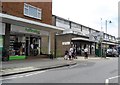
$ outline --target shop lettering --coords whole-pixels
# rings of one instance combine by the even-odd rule
[[[28,32],[30,32],[40,34],[40,30],[33,29],[27,28],[24,29]]]

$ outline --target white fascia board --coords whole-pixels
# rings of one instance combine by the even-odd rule
[[[115,43],[105,42],[101,42],[104,44],[115,45],[117,44]]]
[[[72,38],[72,40],[79,40],[90,41],[89,39],[83,38]]]
[[[54,26],[42,23],[30,20],[19,17],[14,16],[6,14],[0,13],[0,17],[3,18],[5,18],[18,21],[27,23],[36,25],[45,27],[57,30],[59,30],[63,31],[65,29],[58,27]]]

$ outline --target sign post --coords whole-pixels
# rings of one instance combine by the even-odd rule
[[[95,43],[100,44],[100,48],[99,50],[100,54],[98,55],[102,57],[102,48],[103,36],[103,32],[93,32],[95,33],[91,33],[89,39],[90,41],[94,41]],[[95,50],[96,50],[96,49],[95,48]]]

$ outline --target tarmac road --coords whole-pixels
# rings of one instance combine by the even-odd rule
[[[27,73],[16,75],[5,77],[2,79],[3,84],[4,83],[105,83],[107,79],[111,77],[118,76],[118,58],[113,58],[109,59],[101,59],[91,60],[87,59],[89,60],[84,60],[82,61],[78,59],[77,61],[76,59],[77,64],[73,66],[66,67],[54,69],[49,70],[39,71],[35,72]],[[118,79],[114,79],[113,82],[111,79],[110,83],[118,83]]]

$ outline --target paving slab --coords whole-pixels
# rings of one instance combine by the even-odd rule
[[[64,58],[57,58],[53,59],[43,58],[44,59],[38,58],[32,59],[20,60],[16,60],[4,62],[2,62],[2,69],[0,66],[0,75],[3,76],[7,76],[17,74],[29,72],[44,70],[56,68],[67,66],[74,65],[77,63],[75,62],[79,60],[80,61],[90,60],[103,59],[111,59],[109,58],[93,57],[88,57],[88,59],[84,59],[84,58],[85,57],[81,56],[82,57],[78,56],[77,55],[78,59],[70,60],[64,60]]]
[[[3,76],[7,76],[17,74],[23,73],[36,71],[43,70],[51,69],[61,67],[72,65],[74,65],[77,63],[75,61],[65,60],[62,58],[58,58],[56,59],[52,59],[54,60],[48,59],[40,59],[26,60],[16,60],[12,61],[2,62],[2,68],[0,68],[0,75]]]

